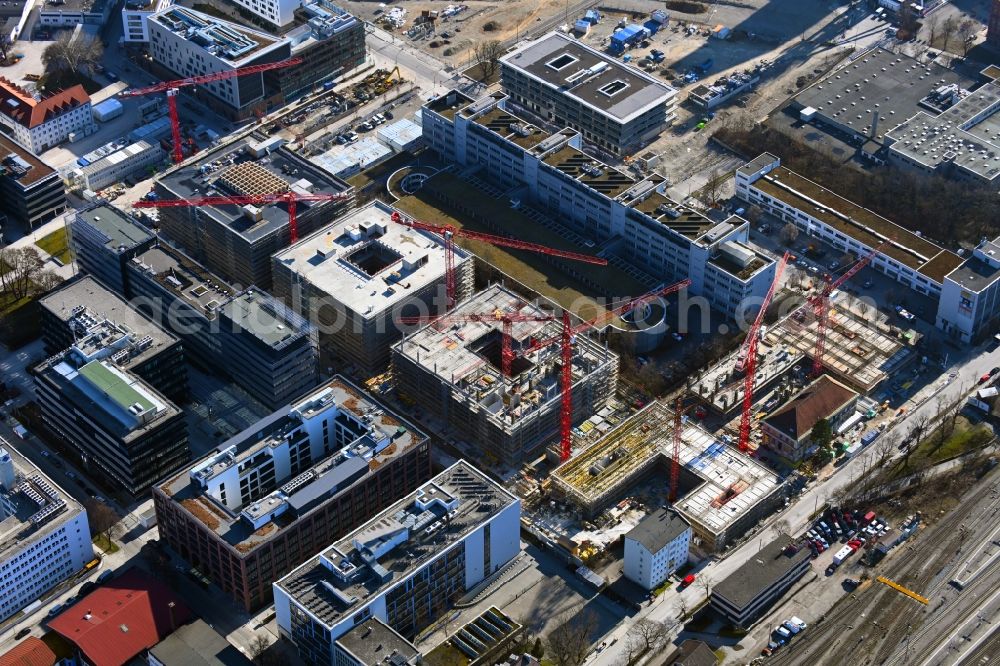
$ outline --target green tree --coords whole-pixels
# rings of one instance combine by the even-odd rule
[[[833,439],[833,431],[829,420],[824,418],[816,422],[812,428],[810,436],[813,443],[822,448],[829,448]]]

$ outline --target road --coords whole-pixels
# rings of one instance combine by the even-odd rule
[[[721,560],[709,562],[697,572],[700,578],[719,582],[736,570],[759,550],[761,543],[768,543],[780,535],[774,528],[774,522],[779,519],[786,521],[792,534],[804,531],[816,509],[850,483],[870,462],[871,453],[856,456],[826,480],[812,485],[784,511],[776,515],[748,541]],[[1000,348],[988,352],[983,345],[968,352],[943,374],[947,377],[927,389],[935,395],[935,399],[927,401],[911,410],[882,437],[895,436],[902,442],[912,433],[915,422],[922,417],[935,418],[938,407],[938,395],[946,405],[958,400],[969,386],[973,386],[981,375],[995,365],[1000,365]],[[671,623],[681,615],[681,599],[686,609],[697,607],[707,596],[703,586],[694,585],[678,593],[669,591],[655,605],[644,608],[642,612],[633,618],[633,622],[644,617],[655,621]],[[625,657],[625,638],[631,623],[622,623],[603,640],[619,639],[616,643],[590,659],[589,664],[610,666],[622,662]],[[896,451],[893,455],[898,457],[902,453]]]
[[[455,71],[449,71],[448,66],[413,45],[405,38],[398,37],[376,26],[366,24],[368,48],[386,65],[397,66],[409,72],[414,78],[414,82],[423,90],[423,94],[428,96],[440,94],[454,87],[464,87],[473,83]]]

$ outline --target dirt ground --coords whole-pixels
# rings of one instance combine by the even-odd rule
[[[406,10],[405,25],[392,31],[405,38],[405,31],[409,30],[424,10],[441,12],[450,6],[467,5],[468,9],[452,17],[439,18],[435,26],[436,35],[423,38],[411,42],[449,64],[463,66],[469,64],[473,48],[477,42],[487,39],[505,41],[535,30],[538,24],[567,11],[566,0],[501,0],[490,2],[479,0],[455,0],[451,2],[443,0],[405,0],[380,8],[378,2],[358,0],[347,0],[342,3],[346,9],[360,18],[374,22],[387,10],[398,7]],[[487,23],[497,23],[496,29],[484,29]],[[442,38],[442,33],[449,33],[452,37]],[[570,19],[575,18],[576,14],[570,13]]]

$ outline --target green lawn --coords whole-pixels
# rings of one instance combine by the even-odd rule
[[[974,425],[960,415],[956,421],[953,433],[942,442],[938,428],[919,443],[906,461],[900,460],[887,472],[890,479],[902,477],[956,456],[982,448],[992,440],[993,434],[988,425],[982,423]]]
[[[119,546],[102,534],[99,534],[92,539],[95,546],[96,546],[106,554],[111,554],[119,551]]]
[[[66,227],[62,227],[38,240],[35,245],[65,265],[72,261],[72,254],[69,248],[67,231]]]

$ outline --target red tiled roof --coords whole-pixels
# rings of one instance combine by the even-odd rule
[[[34,636],[30,636],[9,651],[0,656],[0,666],[53,666],[57,660],[56,654],[40,639]]]
[[[800,440],[809,433],[817,421],[829,417],[837,412],[858,395],[855,391],[823,374],[820,378],[805,388],[776,411],[765,418],[765,423],[796,440]]]
[[[78,84],[41,100],[35,100],[29,92],[4,77],[0,77],[0,112],[9,117],[16,122],[30,129],[38,126],[58,115],[91,101],[82,85]]]
[[[90,663],[96,666],[121,666],[146,649],[150,648],[187,621],[191,615],[190,611],[168,587],[137,569],[132,569],[103,585],[54,619],[49,624],[50,628],[76,645]]]

